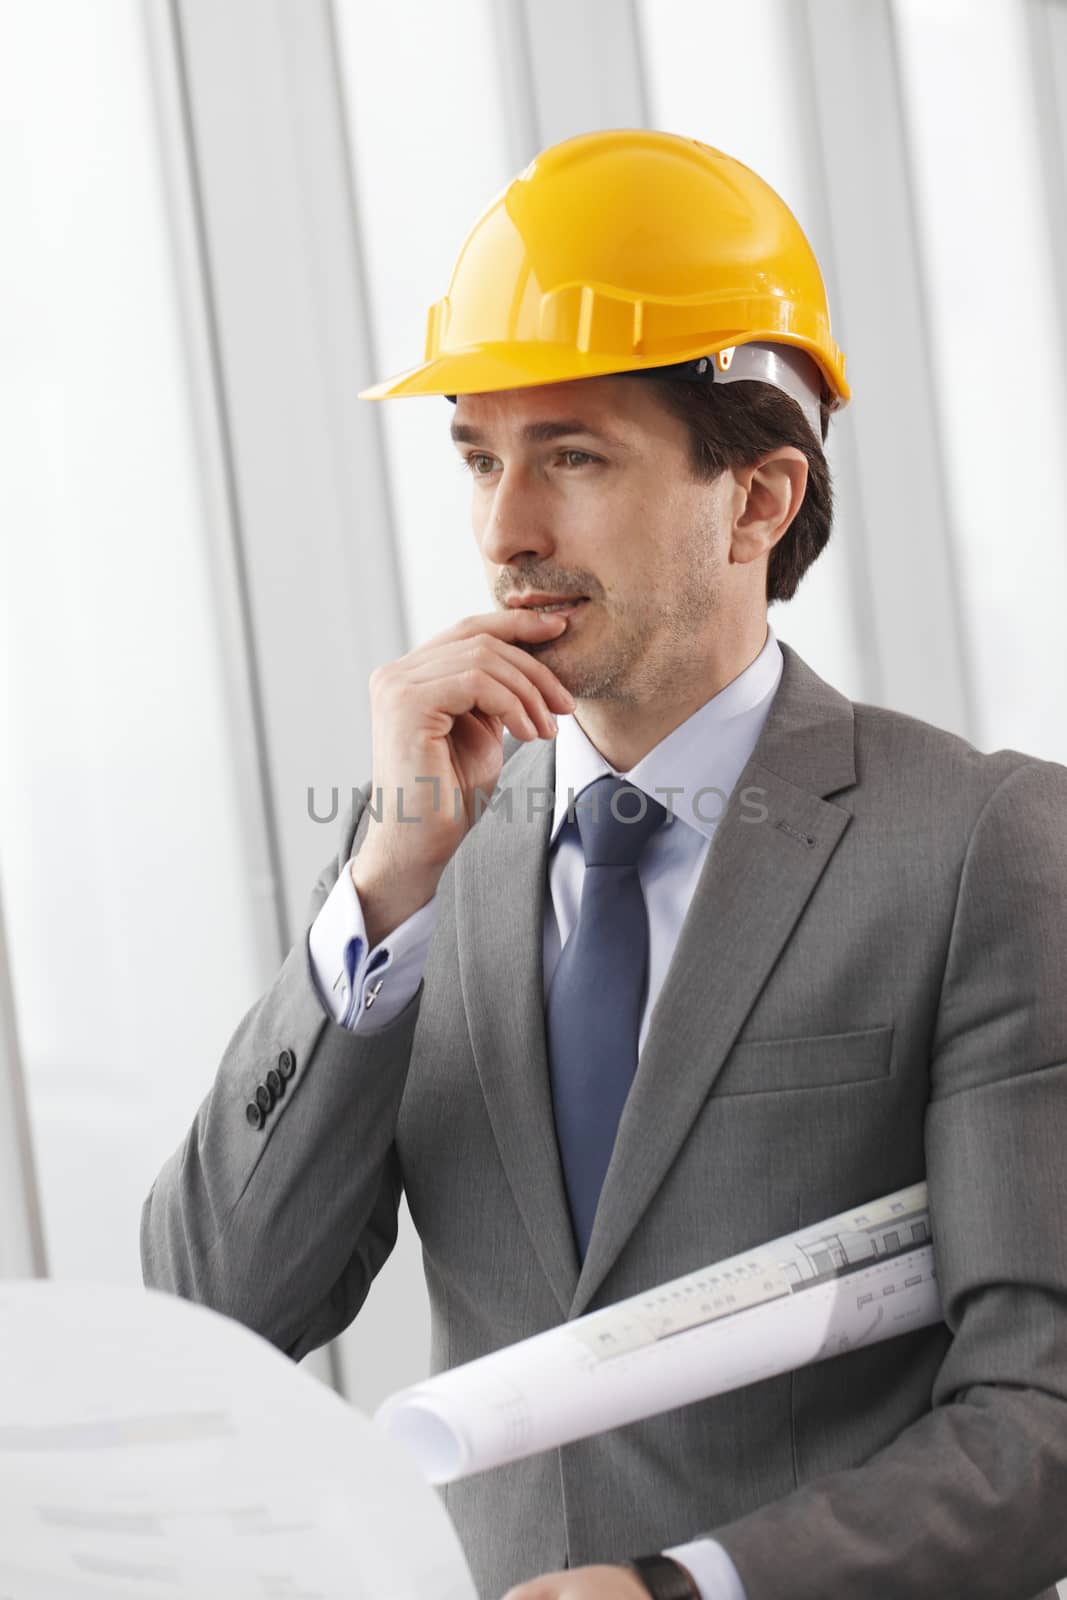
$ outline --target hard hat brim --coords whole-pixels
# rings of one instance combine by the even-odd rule
[[[621,371],[622,361],[603,354],[584,356],[567,347],[540,344],[519,354],[513,345],[485,345],[438,357],[360,391],[359,398],[372,399],[493,392],[608,375]],[[642,363],[629,356],[626,366],[639,367]],[[649,367],[662,364],[661,358],[647,361]]]

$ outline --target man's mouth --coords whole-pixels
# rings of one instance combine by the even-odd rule
[[[512,598],[508,600],[507,605],[515,610],[519,608],[533,610],[547,614],[573,612],[588,601],[588,597],[578,597],[559,600],[525,600]]]

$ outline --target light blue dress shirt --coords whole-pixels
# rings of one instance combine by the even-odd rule
[[[647,994],[637,1046],[642,1050],[652,1013],[719,819],[758,738],[780,680],[784,658],[769,624],[764,647],[746,669],[664,738],[627,772],[617,774],[662,803],[671,815],[645,847],[637,868],[649,915],[649,968]],[[350,872],[345,871],[329,895],[309,931],[309,953],[321,1000],[334,1021],[353,1031],[376,1031],[395,1019],[413,997],[421,978],[436,916],[436,895],[369,952],[362,910]],[[577,920],[585,859],[576,824],[566,813],[588,783],[614,770],[590,742],[573,715],[561,715],[555,742],[555,791],[543,933],[544,978],[546,999],[559,955]],[[699,1539],[664,1551],[685,1564],[701,1590],[702,1600],[746,1600],[744,1588],[728,1553],[715,1540]]]

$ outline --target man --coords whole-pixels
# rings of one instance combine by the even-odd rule
[[[832,411],[850,398],[816,262],[792,214],[753,172],[696,142],[660,132],[586,134],[545,151],[481,216],[431,317],[426,362],[367,395],[439,394],[455,400],[452,431],[473,478],[473,527],[495,604],[372,674],[373,771],[311,896],[308,932],[229,1042],[212,1091],[144,1205],[144,1277],[238,1317],[298,1359],[350,1323],[393,1244],[402,1186],[424,1245],[435,1372],[926,1177],[945,1322],[443,1488],[484,1600],[592,1600],[652,1595],[755,1600],[934,1596],[1031,1600],[1067,1569],[1067,985],[1067,769],[1010,749],[989,754],[914,718],[846,700],[767,627],[767,602],[788,599],[830,535],[831,491],[821,446]]]

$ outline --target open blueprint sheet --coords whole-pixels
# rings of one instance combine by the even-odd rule
[[[411,1453],[430,1483],[446,1482],[797,1368],[941,1320],[925,1185],[920,1183],[451,1370],[393,1395],[375,1414],[377,1424]]]
[[[155,1291],[29,1280],[0,1286],[0,1600],[115,1600],[122,1596],[246,1600],[477,1600],[460,1544],[436,1492],[368,1419],[258,1336],[212,1311]]]

